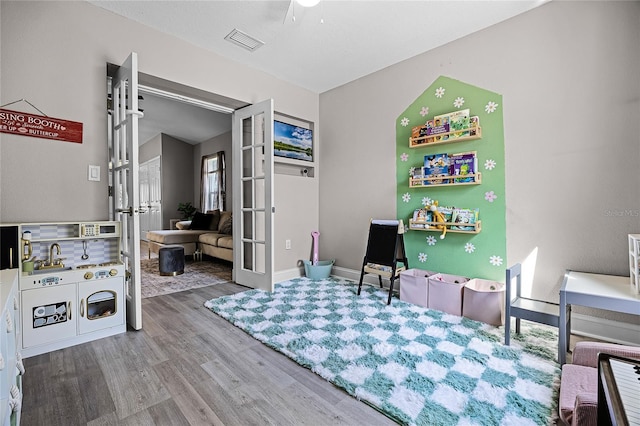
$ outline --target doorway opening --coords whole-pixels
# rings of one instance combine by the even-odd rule
[[[227,158],[231,158],[231,135],[232,113],[239,104],[224,100],[225,104],[221,105],[220,98],[213,94],[201,92],[185,86],[139,73],[140,77],[139,92],[145,117],[139,121],[139,163],[142,164],[158,156],[160,165],[152,170],[155,175],[148,175],[147,182],[158,182],[162,189],[156,191],[155,199],[141,199],[141,205],[147,208],[144,214],[150,217],[146,221],[141,214],[141,224],[161,223],[160,228],[141,230],[141,239],[145,239],[146,231],[162,229],[175,229],[176,221],[188,219],[178,210],[178,206],[189,203],[199,211],[204,213],[207,209],[202,203],[202,158],[222,152]],[[224,180],[229,188],[231,183],[231,170],[228,170]],[[230,194],[224,209],[231,210],[233,193]],[[141,191],[141,196],[153,195],[149,192]]]

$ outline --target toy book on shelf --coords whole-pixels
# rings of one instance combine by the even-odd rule
[[[432,212],[425,208],[422,208],[414,210],[413,217],[413,223],[418,222],[422,224],[423,225],[418,227],[422,228],[427,228],[430,226],[425,224],[426,222],[430,222],[433,220],[432,217]]]
[[[476,151],[453,154],[450,157],[450,176],[461,176],[453,180],[454,183],[471,182],[475,181],[475,175],[477,171],[477,160]]]
[[[424,185],[424,169],[422,165],[416,167],[412,167],[410,171],[410,180],[411,186],[420,186]]]
[[[409,222],[409,228],[417,230],[443,230],[443,239],[447,230],[459,232],[476,233],[480,232],[479,208],[458,208],[450,206],[439,206],[435,200],[432,205],[413,210],[413,217]]]
[[[480,125],[480,120],[478,116],[472,116],[474,117],[470,117],[470,136],[475,136],[477,133],[477,129]]]
[[[450,160],[448,154],[444,153],[440,153],[442,154],[428,155],[424,156],[424,171],[423,173],[425,178],[429,177],[433,178],[448,177],[450,172]],[[424,180],[424,185],[449,183],[449,179],[430,179],[428,180]]]
[[[454,132],[447,135],[443,135],[442,139],[445,140],[445,137],[452,139],[469,136],[470,118],[470,109],[464,109],[440,115],[434,117],[434,121],[437,123],[439,121],[448,123],[449,128],[448,132]]]
[[[463,138],[471,138],[476,139],[481,137],[480,130],[480,120],[478,116],[470,116],[470,109],[464,109],[435,116],[433,120],[428,120],[422,125],[412,127],[410,142],[410,147],[437,142],[445,142],[449,140]]]
[[[455,207],[443,206],[438,206],[437,208],[438,212],[439,212],[444,216],[445,222],[449,223],[452,222],[453,212],[455,209]]]
[[[477,222],[479,213],[479,209],[457,208],[453,210],[452,217],[452,222],[455,224],[451,226],[451,229],[466,230],[475,230],[475,223]]]
[[[435,137],[427,139],[427,142],[439,141],[444,140],[449,140],[449,134],[450,130],[449,116],[446,114],[434,117],[433,122],[433,126],[430,132],[428,130],[427,135],[429,136],[433,135]]]

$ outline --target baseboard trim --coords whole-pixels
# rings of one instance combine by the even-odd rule
[[[359,282],[360,278],[361,271],[342,267],[338,267],[334,266],[332,269],[332,275],[335,276]],[[379,286],[379,280],[377,275],[367,274],[363,277],[363,282],[369,284]],[[389,280],[383,277],[383,287],[388,288],[389,286]],[[396,279],[394,287],[397,291],[399,288],[399,280]]]
[[[291,269],[278,271],[274,273],[274,281],[276,283],[288,280],[305,276],[303,268],[293,268]],[[358,282],[360,278],[360,272],[352,269],[334,266],[333,266],[331,275],[338,277],[352,280]],[[369,274],[364,277],[363,282],[377,286],[379,283],[377,276]],[[383,278],[383,287],[388,288],[389,284],[389,280]],[[394,286],[397,290],[399,287],[399,279]]]
[[[304,276],[304,270],[300,268],[293,268],[291,269],[278,271],[274,273],[274,283],[277,283],[297,278]]]

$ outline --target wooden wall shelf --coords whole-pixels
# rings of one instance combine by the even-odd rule
[[[409,137],[409,148],[416,148],[436,145],[453,143],[467,141],[481,139],[482,137],[482,127],[475,127],[477,128],[470,129],[460,130],[443,133],[432,135],[417,137]],[[427,143],[426,140],[432,138],[436,137],[449,136],[464,131],[468,131],[470,130],[475,130],[476,134],[474,135],[467,136],[455,138],[451,138],[444,140],[436,141]]]
[[[444,224],[447,228],[447,232],[455,233],[476,234],[481,233],[481,221],[479,220],[474,224],[462,224],[450,222],[445,222]],[[440,222],[416,221],[410,218],[409,223],[409,229],[412,230],[432,232],[442,232],[442,229],[437,229],[436,226],[440,226],[444,223]],[[452,226],[458,226],[473,227],[473,230],[469,230],[451,229]],[[427,228],[418,226],[430,226]]]
[[[431,176],[422,178],[409,178],[409,188],[416,188],[433,187],[452,186],[477,185],[482,184],[481,174],[480,172],[473,174],[469,174],[462,177],[458,176],[442,177],[435,177]],[[461,179],[464,178],[472,178],[475,180],[468,182],[455,182],[455,179]],[[448,181],[441,183],[433,183],[433,181],[444,181]],[[425,185],[424,182],[431,182]]]

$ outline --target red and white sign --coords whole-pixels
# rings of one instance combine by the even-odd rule
[[[4,133],[48,139],[62,141],[78,143],[82,143],[83,133],[83,123],[37,115],[3,109],[0,109],[0,133]]]

